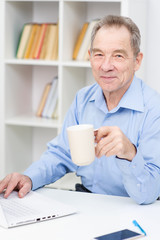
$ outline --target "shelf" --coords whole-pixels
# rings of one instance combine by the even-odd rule
[[[62,62],[63,67],[64,66],[71,67],[79,67],[90,68],[91,66],[89,61],[64,61],[66,62]]]
[[[85,2],[83,3],[87,2],[85,3],[92,2],[106,2],[104,3],[109,2],[109,3],[112,2],[119,2],[117,3],[124,1],[122,0],[98,0],[100,1],[94,0],[79,0],[76,2]],[[75,0],[63,0],[63,2],[75,2]]]
[[[49,128],[59,128],[60,126],[60,125],[56,119],[51,119],[41,118],[31,115],[22,115],[20,116],[14,117],[7,120],[5,122],[6,125],[23,126],[32,127]]]
[[[90,68],[91,66],[90,67],[90,62],[88,61],[66,61],[62,62],[58,61],[54,61],[38,60],[32,60],[18,59],[14,58],[16,59],[9,59],[5,60],[5,64],[16,65],[24,65],[41,66],[60,66],[60,65],[64,66],[75,67],[79,67]]]
[[[38,160],[43,152],[46,148],[46,143],[58,135],[61,129],[63,121],[70,106],[78,90],[95,82],[92,72],[91,66],[89,61],[76,61],[72,60],[74,47],[84,22],[88,22],[94,19],[98,19],[109,14],[129,16],[135,21],[140,28],[142,35],[142,46],[144,46],[144,40],[146,39],[145,30],[145,0],[45,0],[0,0],[0,13],[2,32],[0,43],[1,48],[0,55],[0,67],[1,113],[0,122],[1,128],[0,145],[0,159],[3,159],[1,166],[0,173],[1,179],[7,173],[24,169],[32,162]],[[25,23],[38,23],[59,23],[58,54],[58,61],[30,59],[17,59],[16,54],[19,38]],[[56,76],[58,76],[58,119],[49,119],[36,117],[36,113],[45,87]]]
[[[59,62],[58,61],[54,61],[38,60],[32,60],[18,59],[14,58],[16,59],[9,59],[5,60],[5,64],[9,64],[20,65],[29,65],[42,66],[40,65],[45,66],[58,66],[59,64]]]

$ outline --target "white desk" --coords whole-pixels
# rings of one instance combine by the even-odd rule
[[[22,226],[10,229],[4,229],[0,226],[0,236],[4,236],[0,239],[9,240],[30,240],[34,239],[39,240],[90,240],[94,237],[126,228],[139,231],[132,223],[133,218],[137,220],[147,233],[147,237],[141,239],[157,240],[160,239],[159,235],[160,221],[160,201],[156,201],[154,204],[148,205],[137,205],[134,201],[129,198],[119,197],[86,193],[82,193],[62,190],[58,190],[46,188],[38,189],[38,192],[55,199],[75,206],[78,211],[76,214],[43,222]]]

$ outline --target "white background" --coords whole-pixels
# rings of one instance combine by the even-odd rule
[[[146,57],[145,75],[146,79],[144,79],[147,83],[159,92],[160,92],[160,1],[158,0],[148,0],[148,5],[147,24],[147,37],[146,50],[146,54],[145,59]]]

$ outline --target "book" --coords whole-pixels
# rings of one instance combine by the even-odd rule
[[[91,35],[93,28],[98,21],[99,20],[94,20],[89,23],[89,24],[86,32],[81,45],[77,56],[76,60],[84,60],[84,59],[86,52],[88,49],[89,44],[91,40]]]
[[[56,35],[55,42],[52,52],[51,60],[57,60],[58,58],[58,48],[59,34],[59,22],[56,26]]]
[[[27,44],[30,34],[32,28],[32,24],[30,23],[28,23],[24,25],[22,30],[20,38],[17,49],[16,57],[19,59],[23,58],[24,56],[25,51]]]
[[[90,23],[86,22],[83,24],[83,25],[78,37],[78,38],[75,45],[72,57],[73,60],[76,60],[79,50],[83,40],[88,27],[88,24]]]
[[[42,117],[44,117],[48,118],[50,115],[51,109],[51,105],[53,105],[53,101],[54,95],[58,96],[57,94],[58,90],[57,92],[58,77],[56,77],[58,76],[54,77],[52,81],[52,85],[48,94],[48,95],[45,106],[44,107],[42,114]],[[55,109],[53,109],[52,114],[54,110]]]
[[[35,34],[31,48],[29,55],[30,56],[27,58],[32,59],[34,58],[34,53],[38,40],[38,39],[40,32],[41,28],[41,24],[37,24],[36,26],[36,30]]]
[[[53,118],[57,119],[58,117],[58,99],[57,97],[56,105],[51,117],[52,118]]]
[[[50,24],[47,24],[47,26],[44,38],[41,50],[39,59],[44,59],[46,54],[47,44],[48,44],[48,40],[50,29]]]
[[[39,59],[43,43],[45,35],[46,29],[47,29],[47,25],[48,24],[45,23],[41,24],[41,26],[39,34],[37,38],[36,48],[35,48],[33,56],[34,59]]]
[[[57,90],[58,87],[58,81],[56,81],[57,84],[56,84],[54,92],[53,92],[51,101],[49,107],[47,111],[47,113],[46,117],[48,118],[52,118],[52,116],[55,110],[57,101],[58,99],[58,88]]]
[[[86,52],[83,59],[84,61],[88,61],[89,59],[89,55],[88,50],[89,50],[91,46],[91,42],[89,42],[89,44],[86,50]]]
[[[32,25],[29,38],[27,44],[24,54],[24,57],[22,58],[28,59],[30,55],[30,53],[34,40],[36,32],[38,25],[39,24],[32,24]]]
[[[57,45],[56,40],[58,32],[57,31],[57,26],[58,28],[57,24],[50,24],[49,28],[49,32],[46,46],[46,53],[44,57],[45,60],[50,60],[52,59],[53,61],[52,56],[53,50],[56,46]]]
[[[36,116],[41,117],[42,115],[43,110],[47,99],[48,95],[49,92],[51,87],[51,83],[47,83],[44,89],[43,94],[41,98],[41,100],[37,111]]]

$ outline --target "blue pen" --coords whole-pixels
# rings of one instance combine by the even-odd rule
[[[146,233],[143,229],[138,223],[136,220],[133,220],[133,224],[138,227],[141,232],[146,236]]]

